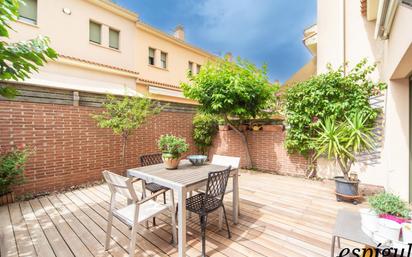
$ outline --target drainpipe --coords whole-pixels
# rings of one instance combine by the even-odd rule
[[[346,0],[341,0],[341,5],[342,21],[341,19],[342,27],[342,54],[343,70],[345,76],[347,72],[346,61]]]

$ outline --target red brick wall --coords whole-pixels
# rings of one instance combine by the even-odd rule
[[[307,165],[307,160],[303,157],[299,155],[289,155],[283,145],[285,133],[282,129],[282,126],[276,126],[276,131],[248,131],[247,136],[251,157],[254,168],[264,171],[274,172],[280,174],[298,176],[305,176]],[[238,134],[234,130],[229,131],[219,131],[214,140],[214,144],[209,153],[210,155],[217,154],[235,156],[241,156],[241,166],[245,166],[245,149]]]
[[[91,114],[101,112],[100,108],[92,107],[36,103],[0,101],[0,145],[4,149],[13,145],[25,144],[35,149],[35,153],[30,156],[25,173],[28,182],[15,188],[16,194],[46,192],[58,190],[72,186],[101,179],[101,172],[106,169],[118,172],[122,171],[121,162],[121,138],[115,135],[108,129],[97,128],[95,121],[91,118]],[[191,134],[193,113],[183,112],[164,112],[151,119],[134,133],[129,140],[127,151],[127,167],[138,167],[138,155],[157,152],[156,141],[160,135],[168,133],[185,137],[191,147],[190,152],[194,152]]]

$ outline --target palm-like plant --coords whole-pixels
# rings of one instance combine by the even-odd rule
[[[333,117],[329,117],[323,122],[319,122],[319,127],[318,136],[313,139],[316,151],[317,152],[316,157],[325,156],[329,159],[335,159],[339,165],[346,180],[349,180],[349,174],[351,167],[356,160],[356,155],[362,153],[372,151],[375,147],[375,136],[373,132],[373,125],[368,121],[370,120],[368,116],[359,112],[350,117],[346,117],[345,122],[338,123]]]

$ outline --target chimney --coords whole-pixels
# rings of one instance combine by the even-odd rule
[[[179,25],[175,28],[174,33],[174,37],[183,41],[185,40],[185,36],[184,27],[181,25]]]
[[[225,59],[231,62],[232,60],[233,62],[233,56],[231,52],[227,52],[224,56]]]

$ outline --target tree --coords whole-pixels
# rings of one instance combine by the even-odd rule
[[[23,42],[9,43],[4,40],[4,38],[9,38],[10,23],[16,21],[19,15],[19,4],[26,4],[20,0],[0,0],[0,39],[0,52],[0,80],[23,80],[27,78],[34,72],[38,72],[38,68],[46,63],[48,58],[54,59],[57,58],[57,53],[53,49],[49,47],[50,40],[46,37],[38,36],[40,37]],[[18,93],[16,89],[12,87],[0,87],[0,96],[11,98],[15,97]]]
[[[349,173],[353,164],[356,160],[356,156],[357,154],[369,152],[375,148],[376,137],[373,131],[374,124],[370,122],[369,117],[359,112],[349,117],[345,116],[345,122],[337,122],[335,118],[329,117],[324,121],[319,121],[320,128],[319,128],[317,137],[313,139],[316,152],[315,159],[321,156],[325,156],[329,159],[335,159],[337,162],[343,174],[345,179],[349,181]]]
[[[219,59],[204,65],[198,74],[194,75],[188,74],[190,83],[182,83],[181,87],[185,96],[191,99],[198,101],[201,105],[200,110],[205,113],[219,116],[240,136],[246,150],[246,156],[247,168],[251,168],[252,166],[246,135],[236,125],[231,118],[238,118],[242,120],[246,120],[267,114],[266,112],[272,105],[275,93],[278,89],[278,85],[273,85],[268,82],[267,69],[266,65],[260,69],[248,61],[238,58],[237,62],[233,62],[226,59]]]
[[[218,130],[218,118],[214,115],[199,113],[197,113],[193,120],[193,139],[195,144],[198,148],[201,154],[205,155],[208,151],[209,147],[213,144],[213,138]]]
[[[97,121],[98,126],[102,128],[111,128],[115,135],[120,135],[122,138],[122,161],[123,167],[125,170],[125,161],[127,142],[129,136],[147,120],[150,116],[160,113],[162,107],[152,101],[148,98],[131,97],[127,96],[120,98],[108,95],[107,100],[103,105],[104,110],[102,113],[93,115],[93,119]]]
[[[371,106],[369,99],[373,96],[379,95],[382,90],[386,88],[386,84],[373,82],[368,76],[375,70],[376,66],[367,65],[367,60],[365,59],[359,63],[345,75],[343,67],[333,70],[330,65],[326,73],[314,76],[307,80],[299,83],[287,90],[285,97],[285,113],[287,125],[287,133],[285,145],[289,152],[296,152],[308,157],[310,165],[308,172],[309,176],[314,175],[316,171],[315,158],[316,152],[313,138],[317,137],[319,125],[318,120],[324,121],[330,117],[334,119],[338,122],[345,122],[345,116],[350,117],[359,112],[366,117],[368,117],[368,122],[374,122],[379,112],[379,111]]]

